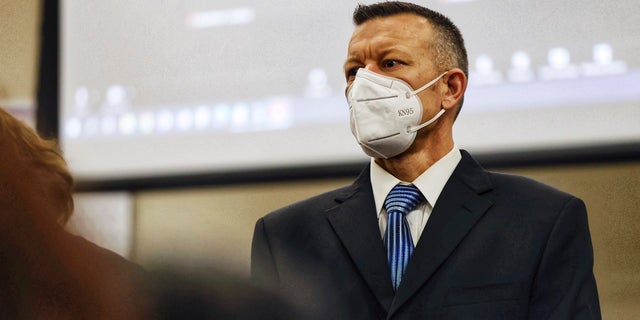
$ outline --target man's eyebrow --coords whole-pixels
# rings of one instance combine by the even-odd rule
[[[395,45],[391,46],[385,47],[376,52],[376,55],[382,57],[392,53],[401,54],[405,54],[405,52],[399,47]],[[343,70],[347,65],[351,63],[359,63],[361,62],[361,58],[359,54],[357,53],[353,53],[355,54],[350,54],[345,61],[343,65]]]
[[[343,69],[345,69],[346,68],[348,64],[359,64],[361,60],[360,56],[357,54],[353,54],[348,56],[343,65]]]
[[[405,52],[401,47],[401,46],[394,45],[394,46],[385,47],[384,49],[380,49],[379,53],[377,53],[381,56],[385,56],[391,53],[404,54]]]

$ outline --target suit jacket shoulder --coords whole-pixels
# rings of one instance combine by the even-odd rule
[[[362,191],[371,193],[371,189],[369,177],[369,166],[366,166],[357,178],[353,184],[332,190],[301,200],[278,209],[269,213],[262,218],[266,224],[271,224],[279,225],[284,224],[301,227],[301,224],[309,224],[308,220],[320,219],[324,219],[323,213],[329,211],[355,195],[357,193]]]

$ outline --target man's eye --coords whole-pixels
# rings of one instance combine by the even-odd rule
[[[347,70],[346,75],[347,79],[353,77],[355,77],[359,68],[355,67]]]
[[[398,66],[400,63],[398,61],[394,60],[387,60],[383,62],[383,67],[386,69],[392,68]]]

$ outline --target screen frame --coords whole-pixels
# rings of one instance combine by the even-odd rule
[[[366,161],[354,161],[315,165],[305,165],[259,169],[240,170],[220,172],[186,172],[182,174],[169,174],[150,177],[132,177],[111,179],[81,180],[76,181],[76,191],[146,190],[151,189],[184,188],[200,186],[213,186],[248,183],[257,183],[296,180],[329,179],[355,177],[367,163]],[[47,136],[56,136],[60,139],[61,116],[59,116],[61,71],[60,71],[61,1],[43,1],[42,26],[37,96],[38,106],[36,113],[38,128],[40,133]],[[503,168],[601,163],[636,161],[640,158],[640,142],[612,144],[598,144],[579,146],[568,148],[548,148],[536,150],[474,153],[474,157],[486,168]]]

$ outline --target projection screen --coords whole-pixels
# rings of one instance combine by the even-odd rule
[[[107,180],[329,165],[367,161],[350,132],[342,66],[353,27],[350,17],[357,1],[272,0],[268,1],[162,1],[89,0],[85,1],[61,1],[61,66],[60,137],[64,152],[78,180]],[[636,0],[598,1],[594,0],[540,1],[478,0],[417,2],[446,14],[459,26],[466,40],[470,63],[470,78],[464,106],[453,130],[457,145],[476,154],[492,155],[506,152],[562,150],[640,142],[640,22]]]

